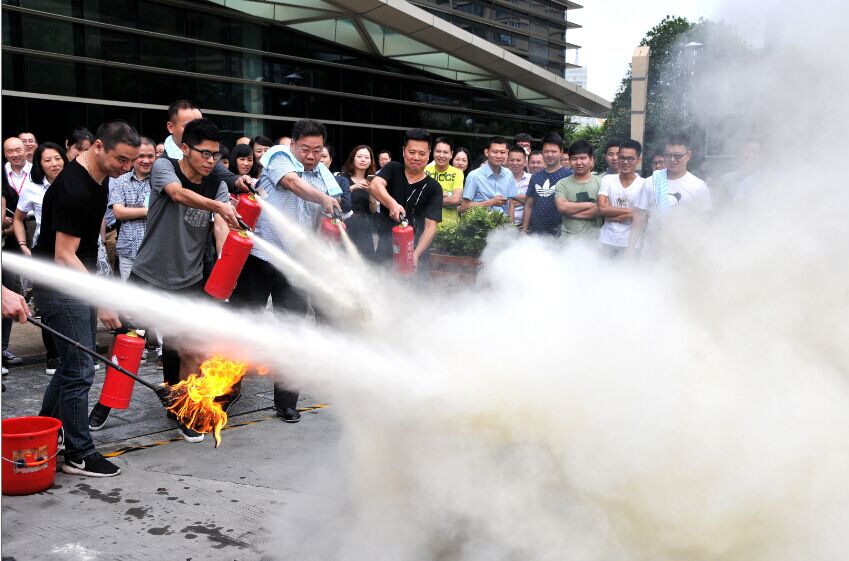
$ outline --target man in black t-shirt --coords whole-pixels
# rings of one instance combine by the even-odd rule
[[[437,224],[442,220],[442,188],[436,180],[426,174],[424,170],[429,160],[431,136],[425,129],[411,129],[406,132],[403,150],[403,163],[394,161],[384,166],[370,183],[370,191],[380,204],[380,211],[376,219],[379,241],[376,255],[379,261],[392,260],[392,228],[400,222],[400,216],[404,214],[415,232],[414,262],[417,267],[421,258],[431,244],[436,233]]]
[[[41,232],[33,255],[82,272],[95,272],[97,268],[98,238],[108,199],[108,179],[117,177],[129,171],[139,152],[140,140],[138,133],[130,124],[123,121],[111,121],[100,126],[95,141],[89,149],[67,164],[45,193],[43,202]],[[94,365],[91,356],[57,338],[56,343],[61,361],[46,390],[40,415],[58,418],[62,421],[65,434],[65,462],[61,470],[65,473],[100,477],[119,475],[120,470],[96,451],[88,426],[88,394],[94,378]],[[46,324],[90,349],[94,350],[97,316],[110,330],[121,326],[115,313],[101,309],[98,313],[84,301],[36,284],[34,293]]]

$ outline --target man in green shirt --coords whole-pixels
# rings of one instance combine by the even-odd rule
[[[594,147],[587,141],[582,139],[575,142],[568,149],[573,175],[558,181],[555,187],[555,200],[558,211],[562,214],[563,220],[561,230],[561,239],[575,239],[579,237],[597,239],[601,224],[596,201],[600,186],[600,178],[592,173],[594,165]]]

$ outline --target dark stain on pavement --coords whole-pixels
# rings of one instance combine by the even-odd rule
[[[256,551],[251,545],[246,542],[233,538],[222,533],[221,528],[211,525],[208,527],[200,525],[185,526],[180,532],[190,534],[202,534],[207,536],[209,540],[217,544],[212,547],[215,549],[222,549],[231,546],[243,549],[248,549]]]
[[[149,511],[149,507],[135,507],[127,510],[125,514],[134,517],[138,519],[143,519],[147,515]]]
[[[185,536],[186,539],[196,539],[198,535],[190,533],[186,533]]]
[[[174,533],[169,530],[170,526],[166,526],[164,527],[156,527],[148,529],[148,533],[159,536]]]
[[[81,483],[75,486],[77,490],[72,490],[68,492],[71,494],[77,494],[84,493],[91,499],[95,499],[112,504],[117,503],[121,501],[120,492],[123,489],[115,488],[105,494],[101,491],[92,487],[89,484]]]
[[[125,501],[126,503],[135,504],[140,502],[140,500],[134,499],[125,499]]]

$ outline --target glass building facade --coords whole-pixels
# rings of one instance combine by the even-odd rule
[[[409,0],[414,4],[453,24],[509,51],[563,78],[566,68],[573,66],[566,63],[566,50],[578,48],[566,41],[567,29],[580,26],[567,21],[567,8],[581,7],[568,1],[538,0]]]
[[[231,146],[237,137],[263,134],[273,138],[290,133],[292,123],[299,118],[315,118],[327,124],[330,142],[337,147],[337,165],[347,150],[359,143],[397,150],[405,129],[424,126],[436,134],[450,135],[457,143],[478,150],[488,136],[496,134],[511,136],[524,130],[539,138],[547,131],[562,129],[562,113],[513,99],[497,91],[476,88],[279,26],[271,22],[207,2],[176,0],[3,0],[2,30],[3,137],[31,130],[42,140],[60,140],[71,129],[82,124],[93,128],[106,119],[123,118],[136,124],[142,133],[159,141],[165,137],[166,105],[177,99],[191,99],[225,131],[225,142]]]

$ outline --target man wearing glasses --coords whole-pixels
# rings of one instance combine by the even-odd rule
[[[305,230],[315,231],[321,212],[331,215],[341,213],[340,204],[336,199],[342,192],[335,178],[321,161],[327,135],[325,127],[317,121],[305,119],[294,123],[290,145],[274,145],[261,156],[262,172],[259,178],[259,188],[267,194],[264,203],[272,206]],[[264,311],[270,296],[275,314],[295,314],[303,317],[307,311],[307,296],[294,288],[284,274],[269,262],[269,257],[254,246],[237,282],[236,288],[230,299],[230,305]],[[286,423],[297,423],[301,417],[296,408],[300,390],[280,383],[274,383],[274,404],[278,415]],[[263,212],[259,217],[255,229],[257,236],[283,251],[290,252],[289,242],[275,227]]]
[[[631,226],[635,213],[636,202],[639,201],[646,181],[635,172],[640,162],[642,147],[638,141],[631,139],[620,143],[617,158],[618,174],[607,174],[602,179],[597,198],[598,214],[605,218],[598,237],[609,256],[616,256],[623,253],[629,248],[638,247],[639,238],[632,235]]]
[[[666,168],[654,171],[651,177],[646,180],[645,188],[635,206],[640,210],[635,218],[632,235],[641,239],[644,252],[656,252],[659,239],[659,229],[663,214],[672,210],[702,213],[712,210],[712,202],[710,193],[705,183],[687,170],[688,163],[692,155],[690,139],[682,134],[675,134],[670,137],[665,145],[663,156]]]
[[[663,156],[666,166],[666,179],[668,183],[667,193],[675,200],[669,199],[670,206],[677,206],[699,212],[708,211],[712,209],[711,195],[705,182],[688,171],[688,164],[692,155],[690,140],[683,133],[671,136],[665,146]],[[656,195],[655,184],[659,179],[660,174],[655,174],[647,180],[647,195]]]
[[[200,118],[187,123],[181,137],[181,150],[183,157],[179,160],[163,157],[154,162],[150,178],[150,193],[146,231],[132,268],[129,281],[150,285],[180,295],[202,295],[203,253],[213,215],[216,244],[219,253],[230,229],[239,229],[238,216],[230,203],[227,185],[212,173],[220,154],[219,150],[221,133],[211,120]],[[169,385],[178,383],[181,379],[181,355],[167,336],[163,341],[162,350],[164,382]],[[201,442],[204,435],[181,425],[177,430],[188,442]],[[183,370],[188,373],[195,371],[195,364]]]

